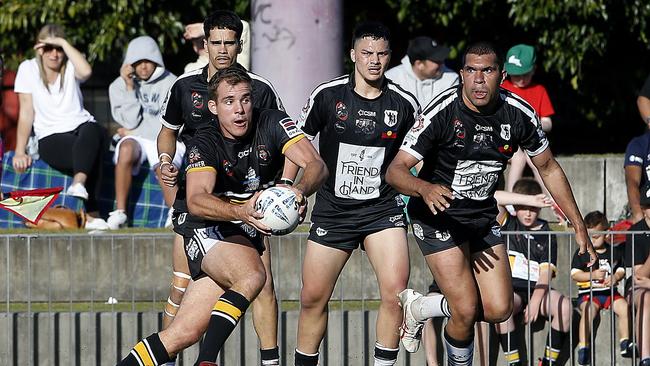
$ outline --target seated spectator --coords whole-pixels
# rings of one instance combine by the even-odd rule
[[[581,313],[579,329],[578,360],[578,365],[590,365],[591,357],[589,340],[591,332],[597,330],[590,328],[597,313],[602,309],[607,309],[611,306],[618,319],[618,328],[620,351],[622,357],[631,358],[634,345],[629,339],[629,332],[628,303],[615,288],[620,281],[625,278],[625,271],[621,252],[610,247],[605,241],[605,235],[597,232],[606,231],[609,226],[606,216],[598,210],[587,214],[584,220],[586,227],[590,231],[593,245],[598,256],[598,268],[592,270],[591,275],[588,266],[589,259],[587,255],[579,255],[578,249],[573,256],[571,272],[571,277],[578,285],[578,303]],[[590,292],[593,296],[590,302]]]
[[[646,121],[648,128],[645,133],[632,139],[628,144],[626,150],[624,163],[626,187],[628,200],[628,206],[631,212],[631,221],[634,223],[641,221],[644,217],[643,211],[640,204],[641,195],[639,190],[650,180],[650,120]],[[650,119],[650,103],[646,111],[645,102],[648,98],[640,94],[638,102],[639,110],[643,116],[646,112]],[[647,81],[642,92],[647,88],[650,94],[650,82]]]
[[[134,39],[129,43],[119,77],[114,80],[109,87],[109,97],[112,115],[115,121],[122,126],[117,132],[121,138],[117,144],[113,160],[115,164],[115,187],[116,209],[110,213],[107,221],[110,229],[114,230],[127,224],[127,199],[131,187],[132,175],[137,175],[143,163],[148,160],[149,166],[155,168],[158,160],[156,139],[162,125],[158,117],[165,97],[176,77],[165,68],[160,50],[154,39],[148,36],[142,36]],[[176,151],[173,163],[179,169],[185,149],[183,144],[177,142]],[[169,187],[161,184],[167,206],[173,204],[173,193]]]
[[[501,85],[505,89],[515,93],[531,105],[540,118],[541,125],[543,132],[549,132],[552,127],[552,123],[551,116],[555,113],[547,92],[544,86],[533,81],[533,77],[536,69],[536,55],[533,47],[525,44],[520,44],[513,47],[508,51],[504,67],[508,75]],[[548,195],[548,191],[544,186],[538,171],[533,165],[528,156],[520,148],[513,156],[510,161],[510,166],[506,178],[506,191],[512,191],[514,184],[521,178],[526,165],[530,167],[537,181],[543,189],[543,192]],[[563,221],[563,217],[559,216],[560,221]]]
[[[47,24],[39,31],[35,47],[36,57],[22,62],[18,69],[14,90],[19,96],[20,107],[16,145],[16,151],[13,161],[13,168],[20,174],[32,165],[31,157],[26,154],[26,144],[33,128],[38,143],[40,158],[53,168],[73,177],[73,182],[67,189],[66,194],[86,200],[86,210],[89,216],[86,225],[87,229],[108,229],[107,223],[98,217],[98,200],[100,188],[102,165],[102,155],[105,149],[105,131],[83,106],[80,84],[91,76],[92,68],[81,53],[65,39],[63,27],[53,24]]]
[[[3,68],[3,65],[0,65],[0,80],[0,135],[2,136],[3,150],[5,152],[15,149],[16,129],[18,118],[19,106],[17,94],[13,91],[13,87],[16,75],[16,72],[12,70],[7,70]]]
[[[402,58],[401,64],[386,71],[386,77],[393,81],[407,91],[414,95],[423,109],[441,92],[459,83],[459,75],[445,65],[445,60],[448,56],[450,51],[448,47],[441,45],[429,37],[422,36],[412,39],[409,43],[407,51],[407,55]]]
[[[626,281],[626,296],[629,303],[633,303],[635,308],[635,322],[636,342],[639,346],[639,352],[640,366],[650,366],[650,234],[647,233],[650,229],[650,184],[647,184],[642,191],[640,203],[643,214],[643,219],[632,226],[629,231],[644,232],[646,233],[633,233],[627,235],[625,262],[627,266],[633,267],[633,276]]]
[[[505,237],[511,266],[514,302],[513,311],[509,319],[502,323],[494,325],[508,365],[521,365],[520,357],[521,339],[509,336],[515,329],[514,317],[523,311],[524,323],[534,323],[540,315],[551,319],[550,339],[546,336],[547,341],[543,358],[539,365],[555,365],[562,347],[570,329],[570,321],[571,303],[568,297],[550,287],[550,283],[556,272],[557,250],[556,237],[545,234],[535,234],[535,231],[550,231],[549,223],[539,218],[540,206],[514,204],[515,216],[511,216],[503,206],[499,206],[499,220],[504,231],[529,231],[530,235],[515,234]],[[518,181],[513,188],[513,193],[531,195],[550,204],[550,200],[543,195],[541,187],[535,180],[525,178]]]

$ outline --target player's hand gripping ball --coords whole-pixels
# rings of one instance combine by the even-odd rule
[[[292,232],[298,226],[300,217],[299,212],[299,203],[296,195],[294,191],[285,187],[270,187],[263,191],[259,196],[255,204],[255,210],[265,215],[260,221],[271,229],[273,235],[285,235]]]

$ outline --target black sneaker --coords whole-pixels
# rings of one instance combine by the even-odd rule
[[[584,366],[585,365],[590,365],[590,348],[588,347],[583,347],[578,350],[578,365]]]
[[[650,366],[650,358],[647,358],[639,362],[639,366]]]
[[[635,344],[631,341],[627,339],[623,339],[620,343],[620,353],[622,357],[627,358],[632,358],[633,354],[635,350]]]

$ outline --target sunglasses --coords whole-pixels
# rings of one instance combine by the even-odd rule
[[[47,44],[42,47],[42,48],[45,53],[48,53],[54,51],[52,50],[56,50],[58,52],[63,53],[63,49],[62,47],[49,44]]]

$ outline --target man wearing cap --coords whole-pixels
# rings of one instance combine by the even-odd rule
[[[423,36],[414,38],[410,41],[407,51],[407,55],[402,58],[401,64],[388,70],[385,75],[395,83],[415,96],[419,103],[423,108],[441,92],[459,83],[459,78],[458,74],[447,67],[444,63],[449,54],[449,48],[439,44],[434,40],[429,37]]]
[[[123,65],[120,69],[120,75],[109,85],[109,100],[113,119],[122,126],[116,131],[120,138],[115,150],[113,161],[115,165],[115,180],[116,210],[110,213],[107,222],[110,229],[114,230],[127,224],[127,201],[132,175],[137,175],[142,164],[147,161],[152,169],[158,162],[156,139],[162,125],[158,118],[165,97],[176,76],[165,68],[160,50],[155,40],[147,35],[133,39],[128,45]],[[183,145],[177,143],[173,164],[180,167],[185,149]],[[170,192],[165,197],[169,207],[173,202],[173,196],[170,189],[161,184],[163,193]]]

